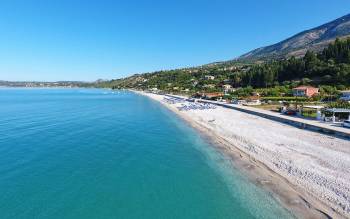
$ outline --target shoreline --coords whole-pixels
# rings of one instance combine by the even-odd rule
[[[187,114],[178,110],[173,106],[165,103],[161,101],[162,95],[149,94],[147,93],[137,91],[133,91],[160,103],[173,112],[208,139],[216,148],[230,157],[233,163],[243,174],[247,176],[250,181],[267,191],[285,208],[298,218],[345,218],[350,217],[344,212],[335,211],[334,206],[329,205],[319,198],[306,188],[296,184],[281,174],[270,168],[270,166],[248,153],[228,139],[197,121]]]

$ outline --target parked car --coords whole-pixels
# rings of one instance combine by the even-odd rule
[[[347,120],[343,122],[342,125],[344,127],[346,127],[350,128],[350,120]]]
[[[296,115],[297,113],[297,111],[293,110],[288,110],[284,112],[284,114],[289,115]]]

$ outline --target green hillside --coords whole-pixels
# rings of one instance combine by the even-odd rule
[[[118,89],[129,88],[144,90],[154,88],[169,92],[186,92],[188,93],[222,91],[222,85],[230,85],[234,88],[248,87],[255,88],[271,88],[286,89],[294,87],[298,85],[311,85],[318,86],[323,85],[334,86],[340,89],[344,89],[350,86],[350,38],[343,40],[337,40],[318,54],[308,51],[303,57],[299,58],[292,57],[284,60],[274,60],[260,64],[244,64],[235,62],[215,63],[199,67],[155,72],[135,75],[126,78],[100,83],[96,86]]]

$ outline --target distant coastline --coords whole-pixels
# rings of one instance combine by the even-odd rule
[[[26,87],[31,88],[71,88],[88,87],[91,87],[91,83],[86,82],[74,81],[65,81],[49,82],[29,81],[4,81],[0,80],[0,87],[15,87],[22,88]]]
[[[76,88],[85,88],[83,87],[79,87],[63,86],[0,86],[0,88],[21,88],[25,89],[26,88],[31,89],[29,88],[45,89],[60,89],[60,88],[64,89],[67,88],[65,89]]]
[[[164,96],[135,91],[139,94],[143,95],[161,103],[166,107],[175,113],[214,142],[220,150],[232,157],[232,161],[255,183],[261,187],[269,191],[288,209],[294,213],[297,217],[306,218],[336,218],[349,217],[349,210],[346,206],[350,204],[343,200],[340,194],[329,194],[328,189],[336,191],[325,185],[333,180],[337,181],[337,177],[330,175],[321,177],[329,177],[328,182],[322,185],[322,182],[313,181],[310,179],[298,178],[302,176],[285,173],[283,168],[275,168],[271,165],[269,156],[274,156],[284,150],[288,153],[294,153],[295,160],[308,160],[312,163],[313,158],[308,158],[302,154],[307,152],[288,151],[282,146],[277,146],[276,148],[258,147],[252,150],[247,148],[255,146],[253,135],[250,139],[245,138],[243,134],[235,137],[230,136],[240,133],[221,131],[226,128],[221,124],[225,119],[232,122],[232,118],[226,118],[217,116],[213,113],[209,113],[202,111],[183,112],[178,110],[175,105],[166,104],[162,100]],[[226,108],[217,110],[217,115],[222,115],[237,114],[236,116],[240,117],[245,116],[253,126],[254,120],[265,120],[259,117],[251,121],[253,116],[234,111],[229,112]],[[282,164],[289,165],[297,171],[303,171],[299,169],[301,164],[292,160],[285,160],[281,154],[281,158],[273,158]],[[288,127],[292,131],[299,133],[304,136],[307,135],[306,131]],[[283,127],[284,125],[277,122],[268,121],[266,125],[272,124],[277,127]],[[285,138],[283,134],[272,133],[276,140]],[[346,146],[349,142],[346,140],[335,140],[340,144]],[[210,118],[216,124],[212,124],[205,120]],[[327,137],[323,136],[322,140],[332,142]],[[318,174],[318,171],[310,170],[310,174]],[[343,186],[348,186],[339,182],[335,182],[334,187],[338,183]],[[263,125],[265,121],[261,121],[256,124]],[[248,127],[242,127],[243,132],[250,131],[244,129]],[[320,150],[328,150],[323,148],[320,143]],[[253,150],[264,150],[257,153]],[[320,138],[321,134],[317,134],[316,138]],[[322,162],[330,162],[325,158]],[[335,148],[333,153],[339,153]],[[325,167],[320,164],[320,169]],[[308,142],[301,143],[308,145]],[[297,141],[302,141],[302,137]],[[345,153],[350,153],[348,149]],[[323,197],[319,196],[323,193]],[[239,118],[243,120],[246,118]],[[311,139],[315,138],[310,136]]]

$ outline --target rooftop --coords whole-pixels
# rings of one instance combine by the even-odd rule
[[[324,110],[328,111],[326,112],[337,113],[350,113],[350,109],[340,108],[329,108]]]
[[[307,106],[303,106],[303,108],[316,109],[322,109],[325,107],[323,106],[319,106],[313,105],[315,106],[308,105]]]
[[[297,90],[301,89],[299,90],[311,89],[309,88],[314,89],[319,89],[311,86],[299,86],[295,88],[292,89],[299,89]]]

